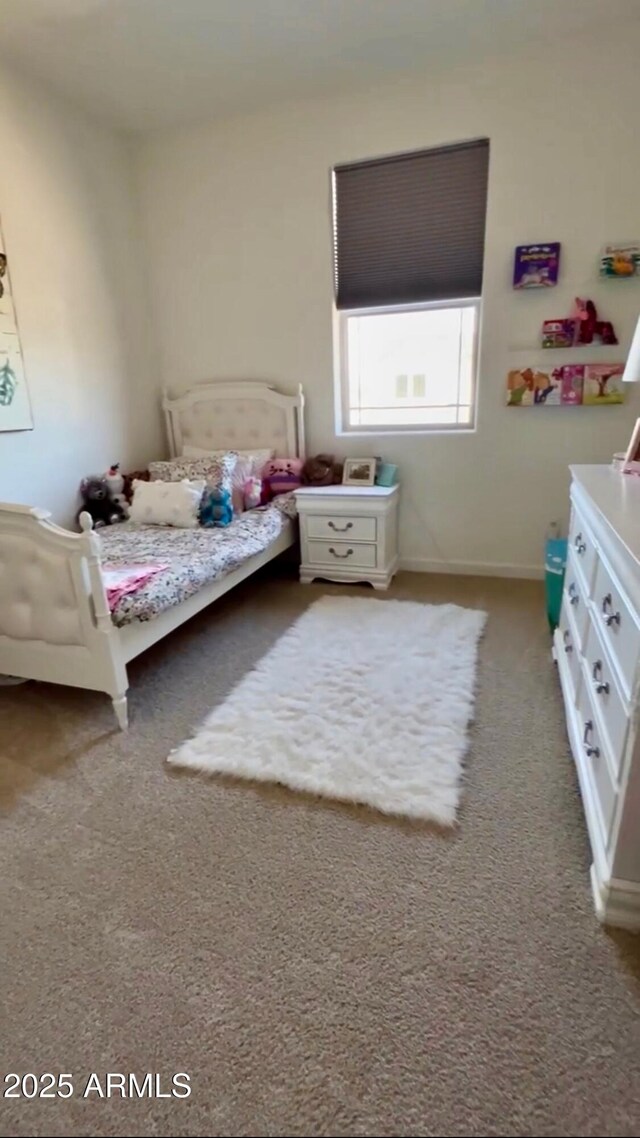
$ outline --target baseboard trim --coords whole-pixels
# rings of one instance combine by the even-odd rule
[[[399,569],[411,572],[500,577],[509,578],[519,578],[533,580],[541,580],[544,576],[544,568],[540,565],[522,565],[506,563],[447,561],[423,558],[401,558],[399,562]]]
[[[633,931],[640,931],[640,887],[638,883],[625,881],[613,878],[608,882],[601,881],[595,859],[590,872],[592,890],[597,917],[601,923]]]

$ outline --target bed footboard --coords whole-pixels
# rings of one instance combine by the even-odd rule
[[[111,620],[101,574],[99,538],[90,531],[90,519],[80,535],[54,525],[47,510],[0,502],[0,672],[7,675],[103,691],[111,696],[120,727],[126,728],[127,712],[126,694],[128,683],[116,630]]]

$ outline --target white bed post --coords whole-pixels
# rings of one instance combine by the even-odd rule
[[[305,399],[301,382],[298,386],[298,406],[297,410],[298,424],[298,457],[304,460],[306,456],[305,423],[304,415]]]
[[[165,428],[169,445],[170,458],[178,457],[178,449],[176,437],[174,418],[172,412],[172,401],[169,395],[168,389],[165,385],[163,392],[162,405],[165,423]]]
[[[100,568],[100,551],[99,536],[93,532],[93,522],[91,516],[86,510],[80,514],[79,521],[82,532],[82,542],[88,570],[90,587],[94,605],[96,626],[99,632],[105,636],[107,645],[112,643],[113,627]],[[128,726],[127,692],[128,684],[126,668],[114,654],[110,653],[113,677],[108,690],[119,727],[124,731]]]

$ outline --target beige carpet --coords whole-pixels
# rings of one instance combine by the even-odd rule
[[[97,695],[38,685],[0,690],[0,870],[1,1046],[3,1071],[71,1071],[79,1088],[92,1071],[189,1072],[194,1090],[189,1100],[0,1102],[0,1133],[22,1135],[635,1135],[640,1133],[640,938],[602,931],[593,917],[588,886],[589,852],[545,626],[540,585],[401,574],[390,596],[485,607],[490,615],[481,651],[478,699],[459,828],[453,836],[273,788],[230,784],[168,771],[162,760],[324,588],[275,579],[244,585],[131,667],[131,731],[115,733],[109,700]]]

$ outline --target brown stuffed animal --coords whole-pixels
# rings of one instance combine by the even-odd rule
[[[307,459],[302,467],[301,480],[303,485],[312,486],[326,486],[341,483],[342,477],[343,464],[336,461],[333,455],[325,454],[319,454],[314,457]]]
[[[133,480],[144,481],[150,481],[150,475],[148,469],[145,469],[132,472],[128,474],[124,475],[124,482],[123,493],[126,500],[129,505],[131,504],[133,496]]]

